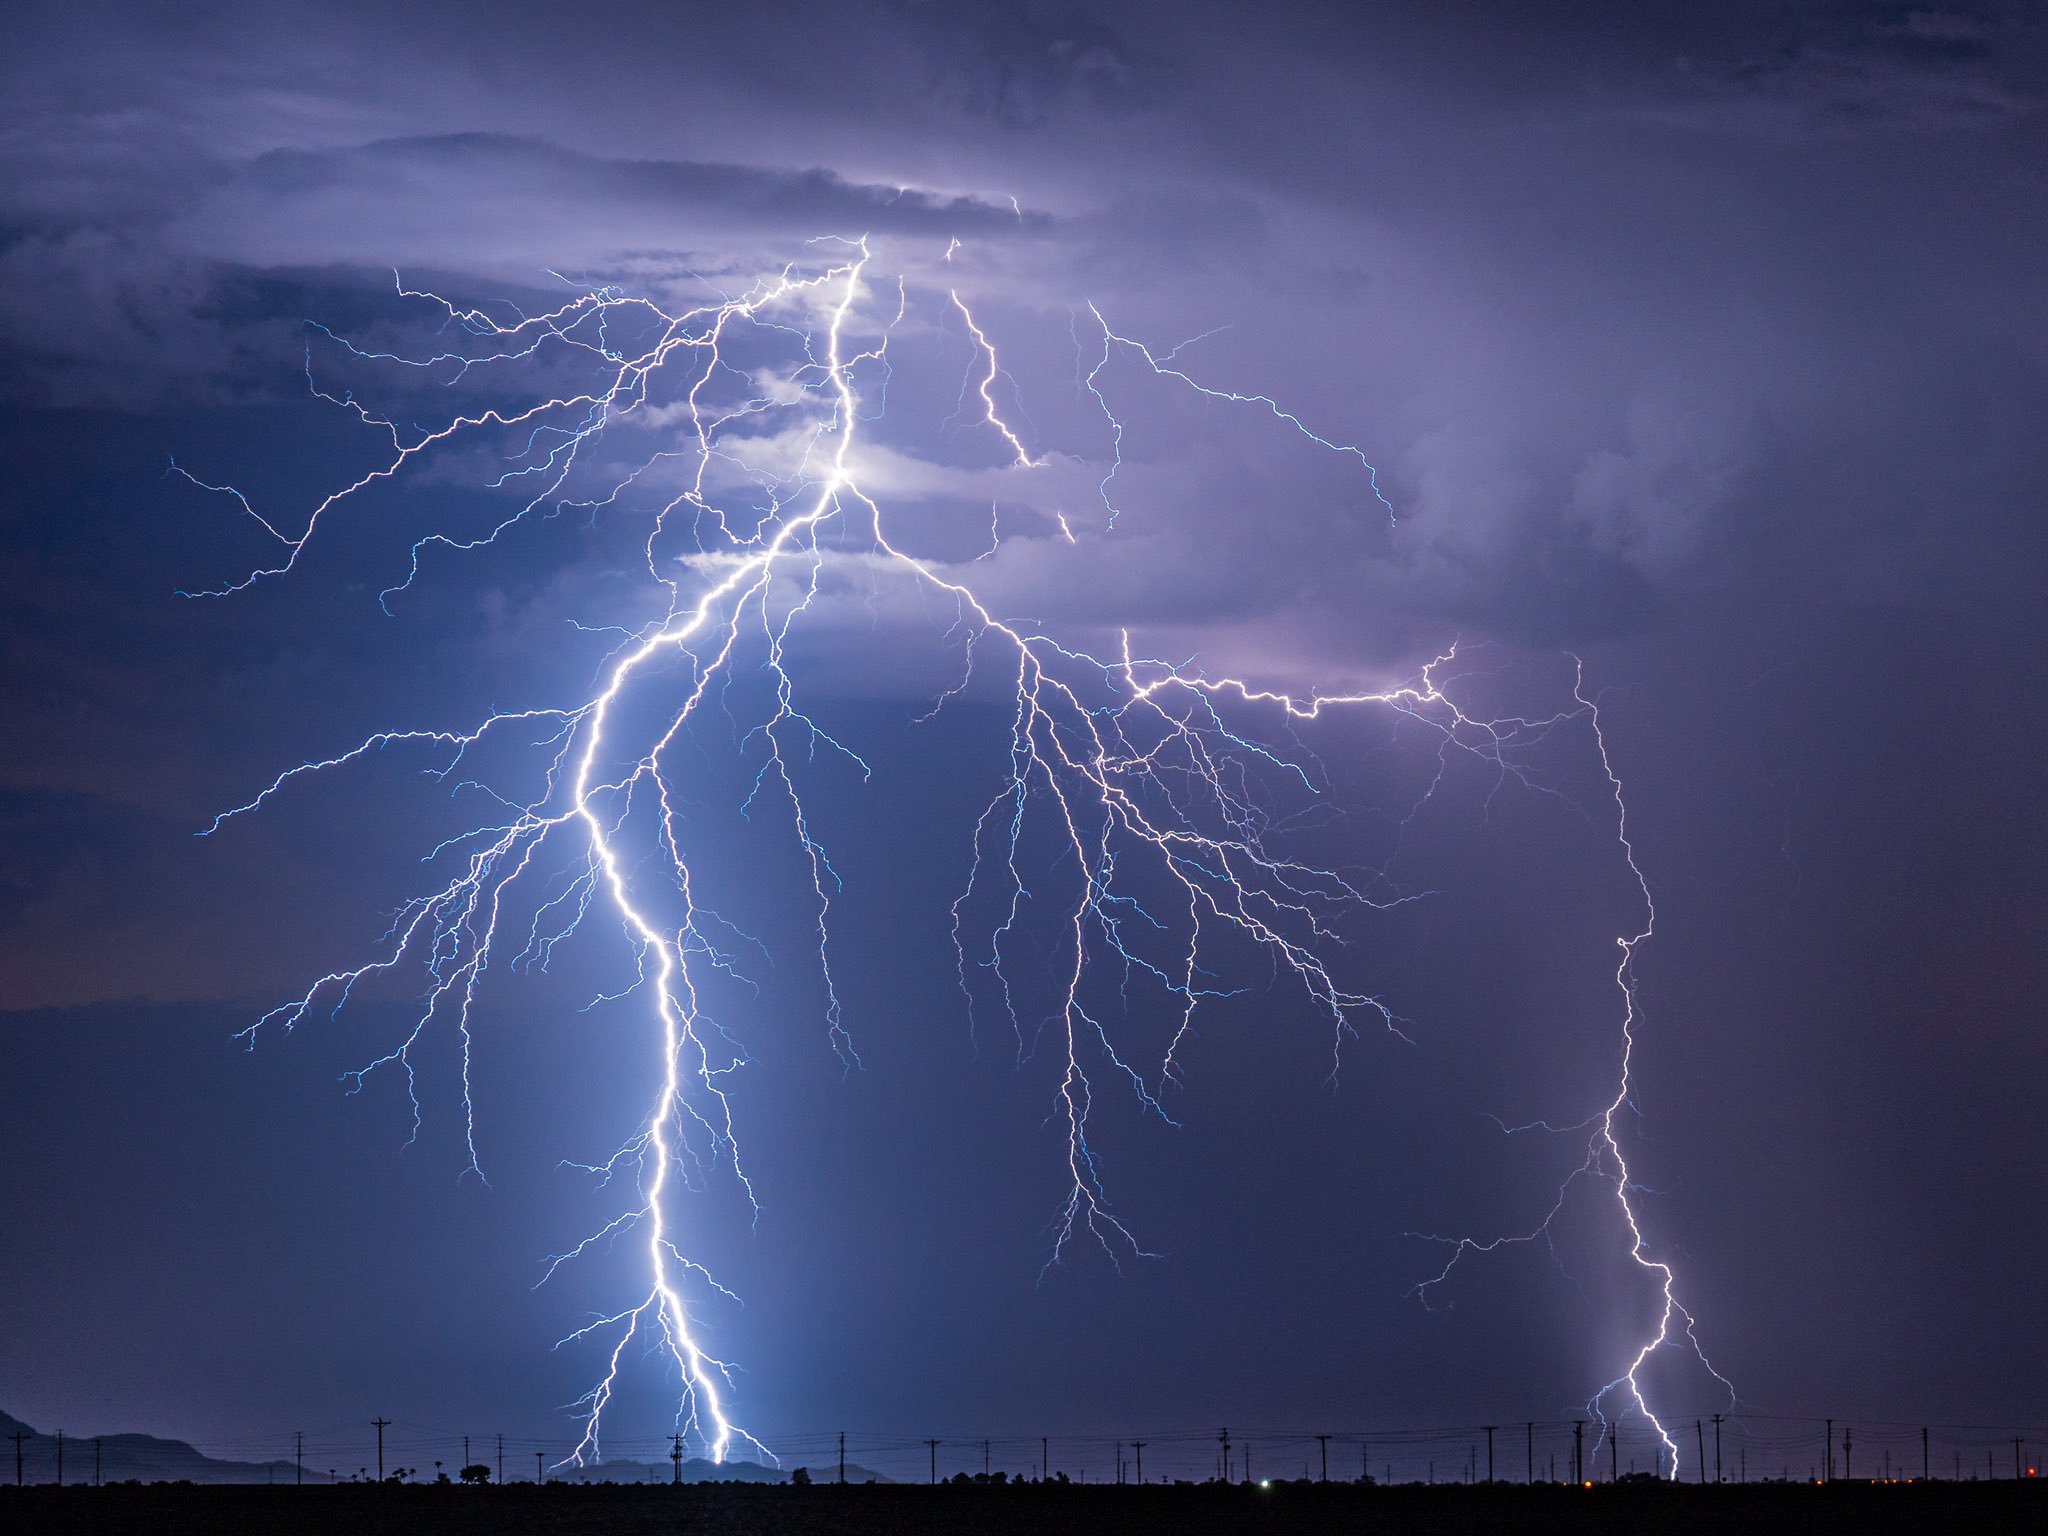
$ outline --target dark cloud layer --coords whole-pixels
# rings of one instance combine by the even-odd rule
[[[1032,479],[906,424],[889,468],[938,549],[957,506],[999,501],[1020,535],[976,573],[1009,613],[1325,683],[1397,676],[1461,636],[1521,679],[1581,652],[1604,699],[1664,926],[1644,958],[1644,1128],[1660,1227],[1685,1254],[1721,1364],[1767,1409],[2038,1416],[2039,1092],[2006,1066],[2038,1055],[2048,522],[2047,27],[2026,4],[881,5],[401,5],[48,7],[12,25],[0,79],[0,395],[8,444],[0,985],[11,1031],[36,1042],[8,1159],[48,1167],[101,1115],[147,1139],[248,1114],[251,1145],[283,1142],[314,1074],[263,1064],[264,1095],[236,1099],[193,1054],[373,925],[433,808],[396,769],[212,844],[189,834],[282,766],[386,724],[459,724],[478,703],[552,697],[592,662],[556,621],[621,602],[615,528],[567,529],[468,585],[447,563],[386,619],[375,603],[420,527],[486,506],[464,461],[322,545],[303,579],[219,605],[173,602],[244,557],[219,505],[163,473],[171,457],[294,514],[366,460],[355,422],[305,397],[304,359],[347,372],[326,334],[411,340],[435,322],[394,294],[392,269],[465,303],[531,306],[569,282],[610,281],[667,297],[806,259],[809,237],[866,235],[919,299],[888,420],[943,420],[965,363],[938,319],[955,284],[996,336],[1049,467]],[[764,1392],[790,1423],[854,1411],[1059,1414],[1089,1396],[1140,1419],[1182,1413],[1172,1328],[1234,1334],[1198,1389],[1271,1415],[1549,1412],[1613,1342],[1552,1272],[1485,1279],[1453,1318],[1404,1311],[1402,1229],[1514,1220],[1547,1167],[1478,1135],[1523,1086],[1568,1098],[1573,1081],[1538,1048],[1608,1016],[1609,916],[1583,923],[1606,845],[1529,804],[1433,825],[1450,913],[1378,936],[1376,954],[1443,1027],[1424,1051],[1361,1060],[1362,1106],[1268,1062],[1223,1024],[1183,1142],[1128,1145],[1176,1257],[1128,1291],[1090,1274],[1029,1294],[1039,1146],[982,1145],[980,1124],[1037,1124],[1037,1081],[980,1074],[954,1012],[939,928],[962,851],[933,825],[982,765],[967,713],[946,772],[920,776],[903,678],[856,674],[854,649],[889,601],[852,583],[820,603],[819,696],[897,775],[892,793],[822,792],[875,905],[849,941],[871,1013],[895,1018],[854,1088],[792,1048],[765,1069],[836,1154],[821,1182],[799,1137],[764,1152],[796,1215],[735,1260],[764,1315],[805,1320]],[[1354,469],[1261,418],[1111,370],[1125,425],[1124,520],[1071,546],[1048,531],[1106,469],[1107,429],[1075,381],[1091,303],[1208,381],[1277,400],[1377,464],[1391,522]],[[323,1191],[372,1166],[429,1275],[463,1274],[439,1210],[368,1146],[383,1101],[326,1125],[348,1150],[303,1161]],[[960,1259],[920,1202],[982,1237],[971,1282],[929,1304],[936,1343],[809,1275],[807,1229],[879,1298]],[[251,1212],[153,1173],[144,1183],[214,1243],[203,1263],[160,1236],[178,1295],[205,1289]],[[524,1276],[455,1347],[507,1396],[530,1384]],[[175,1351],[136,1369],[163,1430],[239,1426],[264,1385],[180,1406]],[[78,1394],[53,1343],[7,1412],[132,1427]],[[15,1249],[0,1296],[94,1307],[111,1291]],[[544,1117],[545,1031],[522,1014],[496,1090]],[[32,1181],[15,1183],[7,1226],[101,1254],[91,1234]],[[1233,1210],[1275,1188],[1305,1189],[1284,1239],[1204,1219],[1206,1188]],[[548,1220],[487,1238],[523,1263],[578,1219],[557,1187]],[[1336,1344],[1310,1349],[1272,1312],[1365,1314]],[[176,1115],[111,1066],[128,1052],[176,1085]],[[985,1375],[929,1388],[962,1337],[983,1339]],[[376,1366],[436,1395],[409,1331]],[[763,1006],[780,1018],[816,1012],[792,965]],[[148,1152],[114,1138],[76,1164],[94,1178]],[[448,391],[396,383],[391,398],[431,411]],[[319,1071],[355,1064],[347,1042],[319,1041]],[[395,1312],[409,1270],[374,1281]]]

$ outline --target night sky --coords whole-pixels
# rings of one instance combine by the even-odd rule
[[[1299,692],[1387,689],[1456,644],[1444,681],[1475,714],[1538,717],[1569,708],[1581,657],[1657,914],[1636,959],[1640,1021],[1625,1138],[1650,1255],[1667,1262],[1741,1413],[1997,1425],[2048,1418],[2041,1021],[2048,542],[2048,26],[2026,5],[402,5],[45,6],[13,21],[0,69],[0,621],[6,725],[0,752],[0,1408],[33,1424],[242,1443],[284,1425],[393,1418],[569,1441],[604,1351],[554,1340],[637,1297],[634,1244],[540,1275],[620,1206],[589,1174],[646,1113],[650,1013],[627,945],[600,917],[543,974],[488,973],[473,1014],[474,1177],[451,1034],[422,1046],[418,1135],[400,1074],[343,1080],[405,1037],[417,976],[244,1048],[234,1035],[325,972],[367,959],[435,844],[479,819],[424,755],[380,752],[196,839],[285,769],[389,729],[446,729],[587,697],[622,633],[662,616],[643,553],[655,481],[602,507],[551,504],[487,549],[409,552],[429,532],[469,538],[517,507],[507,436],[461,444],[332,513],[290,574],[211,600],[276,553],[215,482],[291,531],[390,442],[306,382],[409,423],[561,386],[552,362],[456,381],[342,351],[435,352],[454,335],[392,279],[507,318],[604,284],[677,305],[870,242],[867,336],[907,297],[886,395],[865,375],[874,481],[922,555],[962,574],[1006,621]],[[673,1207],[686,1249],[744,1301],[699,1308],[703,1342],[736,1367],[732,1416],[773,1448],[837,1431],[970,1436],[1568,1420],[1628,1359],[1654,1310],[1597,1189],[1580,1188],[1548,1241],[1469,1259],[1422,1297],[1449,1252],[1419,1236],[1528,1233],[1585,1150],[1580,1125],[1616,1091],[1622,1004],[1612,970],[1642,914],[1584,712],[1528,747],[1526,780],[1450,755],[1426,728],[1365,708],[1297,728],[1246,709],[1231,724],[1313,766],[1313,789],[1255,758],[1250,781],[1288,851],[1415,900],[1338,922],[1332,968],[1401,1016],[1401,1036],[1362,1017],[1333,1080],[1331,1022],[1248,947],[1224,948],[1160,1118],[1096,1068],[1095,1139],[1112,1208],[1154,1258],[1073,1245],[1048,1269],[1065,1185],[1059,1051],[1040,1027],[1056,923],[1020,942],[1025,1030],[960,995],[950,923],[1010,732],[997,659],[930,721],[961,659],[952,610],[865,566],[847,544],[789,650],[799,704],[873,773],[826,749],[793,770],[839,879],[828,952],[858,1068],[832,1049],[803,859],[784,798],[755,801],[757,676],[676,767],[707,901],[756,941],[713,1008],[749,1061],[730,1086],[759,1218],[724,1167]],[[1392,519],[1355,459],[1118,356],[1098,380],[1124,426],[1114,527],[1096,491],[1115,450],[1084,377],[1103,347],[1088,305],[1208,386],[1268,398],[1376,466]],[[637,1353],[607,1420],[612,1442],[643,1451],[670,1431],[674,1387]],[[1003,356],[997,395],[1040,469],[1004,468],[953,287]],[[1673,1350],[1646,1377],[1674,1416],[1730,1410],[1711,1374]],[[1156,1070],[1174,1005],[1137,987],[1113,1027]]]

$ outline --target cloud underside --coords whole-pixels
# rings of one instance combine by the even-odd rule
[[[1307,613],[1318,633],[1484,628],[1551,641],[1626,631],[1674,600],[1737,589],[1938,604],[2015,596],[2048,467],[2021,420],[2048,364],[2048,309],[2037,273],[2039,162],[2013,152],[2040,129],[2027,81],[2040,29],[2004,8],[1737,7],[1687,19],[1590,4],[1533,23],[1477,6],[1441,18],[1274,7],[1255,33],[1224,7],[1170,30],[1150,8],[825,8],[707,40],[650,14],[591,55],[560,49],[560,22],[514,10],[489,39],[461,42],[435,21],[379,31],[380,11],[309,28],[291,66],[263,50],[274,25],[114,42],[93,91],[62,92],[64,24],[23,39],[19,126],[0,143],[0,338],[16,403],[157,412],[294,395],[310,320],[351,336],[404,338],[413,326],[389,273],[504,314],[606,282],[665,301],[730,290],[864,234],[918,297],[901,339],[935,375],[951,367],[942,293],[958,284],[1004,350],[1041,470],[1010,474],[908,424],[955,408],[939,387],[891,401],[871,471],[940,559],[969,559],[992,524],[1012,543],[979,567],[1015,612],[1062,611],[1231,630]],[[1223,407],[1145,404],[1173,382],[1114,378],[1132,418],[1117,531],[1093,491],[1116,451],[1076,381],[1089,362],[1088,302],[1162,350],[1221,325],[1185,355],[1203,383],[1273,397],[1373,459],[1400,517],[1392,528],[1328,460]],[[2010,201],[1955,196],[1944,156],[1960,157]]]

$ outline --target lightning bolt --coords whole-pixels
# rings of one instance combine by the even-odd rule
[[[660,616],[624,634],[588,694],[561,705],[490,713],[473,728],[390,730],[286,771],[203,830],[213,836],[304,782],[391,753],[421,755],[451,792],[483,797],[491,819],[430,849],[438,881],[402,906],[368,961],[328,973],[244,1030],[246,1040],[345,1008],[359,987],[414,967],[427,978],[421,1006],[397,1044],[349,1076],[398,1071],[420,1128],[414,1050],[438,1027],[458,1041],[467,1172],[483,1177],[470,1073],[478,990],[488,971],[546,967],[558,946],[588,926],[610,926],[631,959],[631,981],[613,997],[644,995],[661,1063],[644,1114],[615,1151],[577,1169],[631,1193],[611,1219],[547,1264],[544,1276],[631,1236],[644,1252],[646,1288],[559,1342],[597,1346],[606,1365],[575,1408],[583,1430],[569,1461],[600,1461],[604,1419],[640,1340],[673,1370],[676,1427],[722,1462],[739,1443],[767,1452],[731,1418],[732,1366],[706,1351],[698,1308],[734,1297],[676,1241],[678,1193],[702,1172],[726,1167],[758,1214],[729,1087],[747,1056],[710,1014],[705,986],[737,972],[736,929],[703,900],[678,758],[707,714],[748,721],[734,739],[755,773],[741,812],[780,803],[807,873],[830,1046],[857,1065],[833,973],[830,917],[843,886],[799,788],[821,755],[867,777],[867,763],[800,709],[788,652],[795,626],[850,582],[898,579],[942,605],[960,670],[931,713],[993,676],[1008,717],[1006,765],[971,829],[969,870],[950,921],[969,1021],[993,1008],[1011,1029],[1021,1063],[1050,1041],[1057,1077],[1049,1112],[1064,1147],[1046,1268],[1087,1239],[1117,1265],[1147,1252],[1112,1205],[1090,1129],[1102,1075],[1160,1119],[1202,1003],[1229,994],[1208,957],[1222,945],[1261,954],[1330,1030],[1332,1078],[1360,1024],[1401,1034],[1392,1006],[1333,970],[1347,915],[1418,900],[1379,871],[1350,875],[1287,855],[1270,785],[1316,799],[1321,769],[1292,731],[1332,710],[1380,710],[1435,742],[1438,770],[1408,815],[1433,796],[1453,754],[1533,788],[1524,750],[1570,721],[1588,721],[1619,810],[1621,847],[1649,906],[1594,701],[1575,683],[1572,706],[1547,716],[1475,719],[1438,684],[1457,648],[1385,690],[1297,694],[1136,650],[1128,631],[1101,657],[999,612],[970,585],[970,568],[921,553],[890,529],[862,447],[863,401],[886,393],[891,342],[912,301],[899,277],[893,314],[876,303],[866,239],[677,313],[606,286],[547,311],[504,319],[399,285],[404,301],[433,306],[453,343],[420,356],[368,351],[319,328],[348,354],[452,389],[521,368],[552,377],[580,367],[588,382],[542,399],[453,412],[437,425],[401,424],[307,377],[314,395],[349,411],[390,446],[381,461],[288,524],[233,488],[179,475],[231,499],[276,552],[211,598],[289,576],[350,501],[456,445],[509,441],[511,466],[491,483],[513,506],[481,533],[428,532],[381,602],[407,595],[442,558],[485,547],[564,507],[645,517],[645,568],[664,598]],[[1581,1174],[1612,1179],[1639,1266],[1662,1282],[1660,1330],[1594,1403],[1624,1391],[1647,1414],[1636,1372],[1676,1328],[1693,1338],[1669,1265],[1648,1256],[1615,1121],[1629,1098],[1635,1022],[1632,957],[1655,925],[1653,907],[1640,935],[1622,941],[1623,1073]],[[1127,435],[1106,390],[1117,357],[1206,398],[1259,409],[1284,430],[1360,466],[1369,495],[1393,514],[1362,449],[1319,433],[1268,396],[1216,388],[1118,331],[1090,304],[1100,350],[1084,381],[1109,429],[1105,538],[1119,515],[1110,494]],[[977,420],[1020,483],[1060,456],[1030,451],[996,400],[1003,373],[993,341],[956,288],[945,291],[971,342]],[[1143,1056],[1112,1034],[1109,1006],[1129,1014],[1161,1002],[1172,1027]],[[487,745],[525,757],[529,779],[506,789],[467,776]],[[1053,513],[1064,543],[1085,548],[1063,513]],[[1461,1241],[1437,1283],[1478,1243]],[[630,452],[636,430],[665,446]]]
[[[1609,1188],[1627,1238],[1630,1263],[1654,1286],[1658,1320],[1619,1373],[1590,1396],[1585,1407],[1598,1426],[1595,1451],[1615,1426],[1607,1407],[1616,1398],[1647,1421],[1666,1453],[1670,1479],[1677,1480],[1683,1467],[1681,1446],[1652,1407],[1640,1375],[1656,1353],[1682,1344],[1726,1392],[1731,1409],[1738,1398],[1734,1386],[1713,1364],[1698,1336],[1695,1316],[1679,1301],[1677,1275],[1669,1262],[1651,1256],[1634,1197],[1636,1190],[1616,1123],[1625,1108],[1634,1110],[1634,1064],[1639,1020],[1634,965],[1638,949],[1655,935],[1657,913],[1649,882],[1637,860],[1622,783],[1610,755],[1597,700],[1586,694],[1583,663],[1574,657],[1573,701],[1588,726],[1614,809],[1615,838],[1642,903],[1641,931],[1615,939],[1620,953],[1613,979],[1621,998],[1619,1066],[1613,1096],[1591,1118],[1573,1126],[1557,1127],[1544,1122],[1501,1128],[1510,1135],[1533,1129],[1564,1133],[1589,1132],[1584,1158],[1566,1177],[1541,1221],[1528,1231],[1490,1239],[1414,1234],[1451,1247],[1443,1268],[1410,1292],[1426,1299],[1466,1256],[1548,1240],[1574,1186],[1586,1180]]]
[[[1678,1301],[1676,1276],[1669,1262],[1650,1257],[1631,1191],[1634,1185],[1616,1128],[1616,1118],[1625,1105],[1632,1105],[1637,1016],[1634,965],[1637,949],[1655,935],[1656,907],[1629,833],[1627,803],[1601,727],[1598,703],[1585,695],[1582,663],[1574,679],[1574,697],[1587,713],[1603,773],[1611,789],[1616,818],[1616,837],[1643,901],[1643,926],[1634,936],[1616,939],[1620,954],[1614,978],[1622,999],[1621,1058],[1615,1094],[1601,1112],[1594,1154],[1610,1172],[1615,1201],[1628,1233],[1631,1262],[1653,1278],[1661,1301],[1656,1329],[1640,1346],[1623,1372],[1590,1397],[1587,1407],[1600,1424],[1600,1439],[1611,1430],[1605,1408],[1608,1399],[1621,1393],[1650,1424],[1668,1454],[1671,1479],[1678,1479],[1681,1469],[1680,1445],[1652,1410],[1638,1376],[1652,1355],[1672,1344],[1674,1324],[1680,1324],[1688,1348],[1727,1393],[1731,1409],[1737,1397],[1733,1385],[1712,1365],[1697,1335],[1695,1317]]]

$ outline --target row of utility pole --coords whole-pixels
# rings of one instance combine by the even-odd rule
[[[16,1487],[23,1486],[25,1468],[23,1446],[26,1441],[36,1438],[30,1431],[13,1431],[8,1436],[15,1446],[16,1474]],[[60,1429],[54,1433],[55,1451],[55,1483],[61,1487],[64,1482],[65,1433]],[[93,1483],[96,1487],[102,1480],[102,1437],[93,1437],[94,1465]]]
[[[1709,1482],[1705,1430],[1710,1424],[1714,1431],[1711,1482],[1725,1483],[1722,1429],[1728,1415],[1717,1413],[1695,1420],[1697,1480],[1702,1484]],[[1216,1436],[1220,1449],[1216,1470],[1222,1480],[1252,1480],[1249,1445],[1239,1443],[1234,1454],[1230,1432],[1226,1426]],[[1850,1480],[1853,1476],[1853,1430],[1845,1427],[1841,1439],[1840,1478],[1835,1471],[1833,1419],[1826,1419],[1827,1445],[1823,1463],[1822,1481]],[[1587,1481],[1583,1437],[1586,1420],[1574,1420],[1571,1459],[1572,1482]],[[1142,1450],[1147,1441],[1115,1442],[1116,1482],[1125,1482],[1123,1448],[1129,1443],[1135,1454],[1135,1481],[1143,1483]],[[1486,1482],[1496,1482],[1495,1437],[1500,1425],[1481,1425],[1486,1441]],[[1525,1421],[1525,1481],[1535,1483],[1534,1421]],[[1311,1435],[1318,1445],[1320,1481],[1329,1481],[1329,1433]],[[2012,1437],[2015,1479],[2030,1476],[2022,1437]],[[1606,1435],[1610,1453],[1609,1481],[1619,1481],[1619,1435],[1610,1428]],[[1922,1480],[1931,1480],[1930,1429],[1921,1427]],[[949,1442],[934,1438],[923,1441],[930,1453],[928,1476],[936,1484],[936,1449]],[[1370,1442],[1361,1442],[1361,1476],[1370,1479]],[[1049,1440],[1041,1439],[1041,1478],[1049,1478]],[[1996,1477],[1992,1453],[1987,1450],[1986,1480]],[[1740,1454],[1741,1480],[1747,1481],[1747,1447]],[[840,1434],[840,1481],[844,1481],[844,1432]],[[985,1476],[989,1469],[989,1440],[982,1441]],[[1955,1477],[1961,1480],[1961,1452],[1955,1454]],[[1661,1471],[1664,1447],[1660,1440],[1657,1457]]]
[[[1723,1483],[1722,1413],[1695,1420],[1698,1481],[1708,1481],[1704,1426],[1710,1422],[1714,1429],[1713,1482]],[[1234,1460],[1229,1429],[1220,1429],[1218,1475],[1228,1482],[1235,1471],[1245,1482],[1252,1479],[1249,1445],[1241,1445]],[[1586,1420],[1573,1421],[1572,1482],[1586,1482],[1583,1436]],[[1836,1482],[1834,1419],[1824,1419],[1826,1436],[1820,1480]],[[1841,1481],[1853,1480],[1853,1430],[1846,1425],[1841,1435]],[[17,1487],[24,1483],[24,1443],[37,1437],[26,1431],[15,1431],[6,1436],[14,1443]],[[377,1478],[381,1484],[385,1474],[383,1432],[393,1421],[380,1416],[370,1421],[376,1433]],[[1525,1479],[1535,1483],[1534,1421],[1525,1421]],[[1482,1425],[1486,1440],[1486,1482],[1495,1482],[1495,1435],[1499,1425]],[[1330,1433],[1312,1435],[1318,1443],[1321,1481],[1328,1482]],[[2015,1479],[2029,1475],[2022,1437],[2012,1437]],[[304,1484],[304,1432],[294,1432],[295,1483]],[[1610,1451],[1610,1481],[1619,1479],[1619,1435],[1611,1430],[1606,1435]],[[682,1436],[675,1434],[670,1447],[674,1484],[681,1485]],[[65,1437],[61,1429],[55,1433],[56,1483],[63,1484]],[[1921,1427],[1922,1480],[1931,1478],[1929,1428]],[[1148,1441],[1131,1440],[1134,1478],[1143,1484],[1142,1452]],[[927,1438],[930,1483],[937,1483],[936,1451],[946,1440]],[[846,1482],[846,1434],[838,1433],[838,1481]],[[1115,1481],[1125,1482],[1124,1440],[1115,1443]],[[496,1435],[496,1480],[504,1482],[504,1435]],[[1049,1437],[1041,1437],[1041,1480],[1050,1479]],[[94,1437],[94,1484],[101,1482],[101,1439]],[[1361,1442],[1361,1475],[1370,1479],[1370,1444]],[[991,1441],[985,1438],[981,1442],[984,1477],[991,1469]],[[545,1453],[536,1450],[536,1483],[545,1482]],[[463,1436],[463,1466],[470,1466],[471,1437]],[[1987,1449],[1985,1476],[1995,1478],[1993,1454]],[[1962,1477],[1961,1452],[1956,1452],[1954,1469],[1957,1480]],[[1741,1461],[1746,1482],[1746,1448]]]

